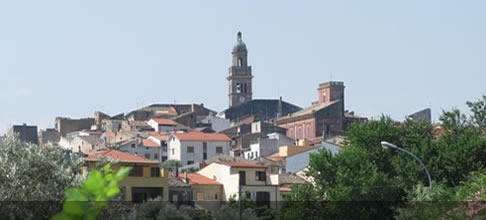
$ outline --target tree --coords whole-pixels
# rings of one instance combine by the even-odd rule
[[[483,95],[481,99],[475,102],[469,102],[471,101],[466,102],[466,103],[470,109],[473,114],[470,119],[469,123],[473,126],[478,128],[482,136],[485,137],[486,135],[486,95]]]
[[[305,212],[316,216],[301,216],[297,209],[308,210],[301,204],[298,209],[288,208],[294,210],[297,217],[322,219],[326,217],[343,219],[352,214],[358,214],[353,218],[386,219],[393,219],[393,210],[398,206],[404,205],[411,197],[407,196],[416,189],[417,185],[428,185],[426,174],[420,164],[412,158],[400,151],[382,148],[380,142],[385,141],[392,143],[409,151],[421,159],[428,168],[434,181],[444,185],[447,189],[459,186],[467,177],[471,173],[480,169],[486,165],[486,140],[480,131],[483,104],[470,103],[476,108],[472,109],[473,115],[469,118],[457,110],[443,113],[440,119],[447,132],[443,135],[438,137],[434,134],[432,125],[426,123],[408,120],[398,125],[388,117],[383,116],[380,120],[351,124],[345,134],[345,140],[343,150],[335,156],[324,150],[311,155],[308,174],[313,177],[316,183],[316,188],[303,188],[290,193],[289,198],[309,200],[307,199],[323,197],[318,213]],[[348,212],[348,207],[353,207],[354,212]]]
[[[63,201],[65,197],[64,192],[66,189],[79,186],[84,179],[81,174],[83,161],[82,158],[71,152],[54,146],[39,147],[38,145],[20,141],[17,137],[13,136],[5,139],[3,143],[0,143],[0,201],[4,202],[0,212],[2,219],[14,218],[23,219],[46,219],[50,217],[59,210],[59,203]]]

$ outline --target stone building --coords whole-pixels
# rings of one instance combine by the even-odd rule
[[[96,124],[95,123],[95,119],[93,118],[88,118],[74,119],[62,117],[57,117],[56,120],[56,129],[60,134],[62,136],[66,136],[66,134],[76,131],[77,131],[85,129],[90,129],[92,125]]]
[[[38,139],[37,126],[29,126],[24,123],[23,125],[15,125],[11,128],[9,130],[7,134],[9,136],[13,136],[11,135],[17,134],[19,139],[22,141],[29,142],[35,144],[39,144]]]
[[[56,145],[59,143],[60,139],[60,134],[56,129],[52,128],[49,128],[43,131],[41,129],[40,133],[39,138],[40,143],[38,143],[42,146],[49,144]]]
[[[235,106],[246,102],[252,100],[252,81],[251,66],[248,65],[248,52],[245,44],[242,40],[242,36],[241,32],[238,32],[237,37],[237,41],[233,48],[232,53],[232,65],[229,69],[229,74],[227,78],[229,85],[229,107]]]

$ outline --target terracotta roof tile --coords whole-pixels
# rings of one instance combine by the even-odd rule
[[[148,147],[159,147],[161,146],[157,143],[149,139],[143,139],[142,142],[143,142],[143,146]]]
[[[153,131],[155,132],[151,132],[150,135],[155,138],[162,141],[167,141],[168,139],[168,133],[166,132],[159,132]]]
[[[177,124],[174,120],[170,119],[162,118],[153,118],[150,120],[154,120],[157,124],[162,125],[168,125],[173,126]]]
[[[230,139],[227,135],[220,133],[212,133],[194,132],[190,132],[188,133],[174,133],[173,135],[179,139],[179,140],[190,141],[231,141],[231,137]]]
[[[280,187],[280,192],[291,192],[291,188],[287,187]]]
[[[90,154],[84,159],[87,161],[97,161],[100,156],[110,157],[121,162],[132,162],[153,163],[158,163],[158,161],[152,160],[150,160],[134,155],[124,152],[116,150],[110,149],[112,150],[107,150],[98,152],[91,154]]]
[[[222,184],[214,180],[197,173],[187,173],[187,176],[190,184],[194,184],[211,185],[222,185]],[[179,173],[179,178],[184,178],[184,174],[183,173]]]

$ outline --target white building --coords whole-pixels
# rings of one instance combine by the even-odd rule
[[[217,116],[211,113],[205,118],[200,121],[200,123],[207,124],[209,124],[212,130],[219,132],[226,129],[230,127],[230,120]]]
[[[168,160],[168,140],[169,134],[164,132],[152,132],[150,136],[146,139],[148,139],[156,143],[161,147],[161,151],[160,156],[161,154],[161,158],[159,161],[163,162],[167,160]]]
[[[73,151],[74,152],[80,152],[86,154],[94,153],[100,150],[102,150],[106,149],[105,142],[98,136],[76,136],[73,138],[65,137],[61,137],[59,144],[62,148]]]
[[[123,142],[118,146],[118,150],[142,157],[152,160],[162,161],[162,149],[159,143],[156,142],[151,139],[134,138]]]
[[[308,166],[310,161],[310,154],[319,152],[321,150],[326,150],[332,153],[333,155],[338,153],[342,149],[337,145],[327,142],[323,142],[320,146],[316,147],[300,146],[284,146],[279,149],[279,153],[270,156],[269,158],[274,160],[278,160],[282,162],[282,166],[280,172],[281,173],[295,173],[302,170]]]
[[[224,134],[218,133],[209,133],[197,132],[181,133],[175,132],[177,133],[173,133],[169,136],[168,145],[169,148],[168,157],[169,160],[179,160],[183,166],[187,165],[198,164],[203,161],[209,158],[222,154],[229,155],[231,139]]]
[[[267,135],[267,138],[261,139],[260,139],[255,143],[250,145],[250,150],[244,152],[244,157],[247,159],[255,159],[259,157],[266,157],[271,155],[279,151],[279,147],[282,146],[292,145],[294,142],[294,140],[282,134],[276,133],[272,133]]]
[[[270,174],[265,166],[257,164],[252,164],[244,162],[213,162],[196,173],[223,184],[223,200],[228,201],[233,195],[238,199],[238,193],[240,186],[241,188],[242,195],[245,195],[258,203],[275,207],[277,205],[274,201],[280,201],[280,192],[278,180],[278,174]]]
[[[172,119],[158,118],[152,118],[146,123],[149,125],[156,131],[159,132],[166,132],[175,131],[177,127],[177,123],[173,120]]]

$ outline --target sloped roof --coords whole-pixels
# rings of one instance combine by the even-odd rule
[[[150,135],[155,138],[162,141],[166,141],[168,140],[168,136],[169,136],[167,132],[159,132],[153,131],[155,132],[151,132]]]
[[[227,135],[220,133],[213,133],[193,132],[189,132],[187,133],[174,133],[173,135],[182,141],[231,141],[231,137],[230,139]]]
[[[281,120],[285,119],[290,118],[307,115],[319,111],[340,101],[341,100],[335,100],[328,103],[318,103],[310,106],[299,111],[295,112],[291,114],[281,118]]]
[[[237,121],[251,116],[255,116],[254,119],[257,120],[265,120],[269,119],[276,118],[278,113],[281,111],[281,115],[285,115],[301,110],[301,108],[297,106],[282,100],[281,103],[279,99],[254,99],[249,101],[229,108],[224,111],[225,118],[233,121]]]
[[[210,185],[222,185],[222,184],[214,180],[197,173],[187,173],[187,176],[189,180],[189,184],[193,184]],[[179,178],[184,178],[184,174],[183,173],[179,173]]]
[[[109,150],[102,151],[91,154],[89,154],[85,159],[85,161],[98,161],[98,158],[102,156],[109,157],[110,157],[121,162],[127,162],[148,163],[159,163],[158,161],[146,159],[135,155],[120,151],[111,149]]]
[[[144,147],[159,147],[161,146],[157,143],[149,139],[143,139],[142,142]]]
[[[165,118],[152,118],[151,120],[155,121],[157,124],[162,125],[166,125],[175,126],[177,124],[174,120]]]
[[[188,184],[183,182],[180,178],[176,177],[175,177],[173,173],[169,173],[168,178],[168,183],[169,187],[181,187],[188,188],[191,186]]]
[[[300,184],[304,184],[309,183],[302,178],[294,174],[280,174],[278,175],[279,181],[279,185],[285,185]]]

